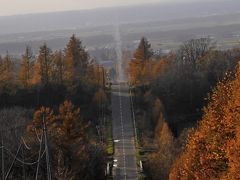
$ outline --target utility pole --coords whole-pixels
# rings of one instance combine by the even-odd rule
[[[101,83],[100,80],[101,82],[100,77],[101,77],[100,74],[100,65],[98,63],[97,67],[98,77],[98,84],[100,87]]]
[[[4,165],[5,167],[4,160],[4,150],[3,137],[3,132],[1,129],[1,142],[2,148],[1,149],[2,163],[1,162],[2,168],[2,179],[4,180],[5,176],[5,169]]]
[[[22,164],[23,168],[23,179],[26,180],[26,174],[25,167],[24,163]],[[22,155],[23,161],[25,161],[24,149],[22,147],[22,153],[21,151]]]
[[[103,89],[105,89],[105,70],[103,66],[102,69],[102,73],[103,85]]]
[[[51,180],[52,179],[51,177],[51,173],[50,160],[49,155],[48,140],[47,129],[45,119],[45,114],[43,114],[43,122],[44,138],[45,146],[46,156],[47,172],[47,180]]]
[[[40,163],[41,155],[42,148],[43,136],[44,132],[42,129],[41,139],[39,140],[40,144],[40,147],[38,155],[38,160],[36,173],[35,178],[35,180],[38,180],[38,175]]]

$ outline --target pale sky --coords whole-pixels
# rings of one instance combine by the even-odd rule
[[[150,3],[161,2],[165,3],[174,2],[190,2],[203,1],[201,0],[0,0],[0,16],[10,15],[21,14],[35,13],[42,12],[49,12],[60,11],[71,10],[90,9],[102,7],[122,6],[138,4]]]

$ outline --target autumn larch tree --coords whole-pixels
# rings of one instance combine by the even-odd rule
[[[57,84],[62,85],[63,83],[64,66],[63,55],[61,49],[60,51],[56,51],[54,54],[53,71],[53,81]]]
[[[97,63],[95,62],[91,62],[93,63],[89,64],[87,71],[88,82],[92,83],[93,84],[99,84],[99,71],[98,67],[99,68]]]
[[[39,132],[40,132],[43,126],[43,118],[44,118],[48,131],[50,138],[51,136],[58,145],[62,144],[66,144],[74,142],[78,142],[82,141],[86,139],[85,134],[86,129],[88,126],[88,124],[84,122],[80,114],[80,108],[75,107],[70,101],[65,101],[64,103],[59,106],[58,114],[54,113],[54,111],[50,108],[46,107],[42,107],[34,113],[33,121],[32,122],[28,127],[28,132],[34,132],[34,128],[35,129]]]
[[[52,79],[51,79],[53,64],[53,57],[52,52],[50,48],[48,48],[46,43],[44,43],[44,45],[40,47],[39,52],[37,59],[37,61],[34,68],[34,75],[33,80],[37,85],[37,83],[41,83],[43,85],[48,85]]]
[[[75,107],[70,101],[66,101],[61,105],[59,107],[59,114],[58,119],[60,120],[62,127],[61,125],[61,130],[63,133],[63,137],[61,138],[66,138],[67,141],[75,141],[81,142],[85,140],[86,138],[86,129],[88,125],[85,123],[84,122],[80,114],[80,108]]]
[[[43,117],[48,131],[49,144],[51,144],[51,149],[50,149],[52,156],[52,165],[59,167],[53,169],[55,172],[55,176],[63,178],[65,172],[66,173],[76,178],[73,179],[86,179],[85,177],[88,172],[86,172],[86,168],[88,168],[89,160],[89,151],[86,147],[90,146],[88,139],[87,132],[89,124],[84,121],[80,113],[80,108],[75,107],[70,101],[66,101],[59,106],[58,113],[54,113],[52,109],[50,108],[43,107],[34,113],[34,117],[32,123],[28,127],[28,136],[33,136],[36,132],[40,138],[41,137],[43,125]],[[40,142],[31,142],[36,145]],[[58,156],[61,155],[61,157]]]
[[[10,56],[8,52],[7,52],[6,56],[1,60],[0,61],[0,86],[6,88],[7,88],[13,84],[14,78],[14,65]]]
[[[29,87],[29,86],[31,83],[31,81],[33,77],[33,67],[34,65],[32,52],[30,47],[28,46],[27,45],[25,52],[25,53],[22,57],[22,59],[19,70],[19,75],[18,80],[19,78],[20,84],[24,87]]]
[[[172,169],[170,176],[170,180],[183,179],[240,179],[239,170],[240,165],[239,162],[239,138],[240,116],[240,71],[239,67],[234,80],[228,79],[218,84],[213,93],[209,105],[204,109],[205,113],[195,132],[189,137],[186,147],[179,159],[177,159]]]
[[[159,144],[158,151],[155,153],[153,153],[148,156],[147,164],[147,168],[149,172],[150,175],[151,173],[151,179],[156,180],[167,180],[170,169],[171,166],[174,158],[174,139],[171,131],[169,128],[167,123],[165,122],[163,122],[162,127],[157,133],[158,137],[157,136],[158,142],[158,146]]]
[[[151,49],[151,45],[145,37],[141,37],[143,38],[141,39],[137,49],[136,50],[134,54],[134,58],[138,60],[144,61],[148,60],[152,57],[153,53]]]
[[[82,43],[79,39],[74,36],[76,35],[72,35],[68,44],[67,43],[67,47],[65,49],[65,64],[66,70],[64,75],[64,79],[67,81],[72,81],[80,79],[80,78],[86,74],[87,69],[89,60],[89,56],[85,49],[82,45]]]
[[[147,39],[143,37],[140,42],[134,54],[134,58],[130,61],[129,68],[130,78],[132,83],[137,84],[142,84],[146,82],[146,79],[149,79],[147,71],[148,73],[151,69],[151,62],[149,61],[153,54],[152,49],[151,51],[151,46],[147,40]]]

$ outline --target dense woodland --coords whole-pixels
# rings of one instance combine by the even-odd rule
[[[177,51],[159,55],[154,54],[150,43],[143,36],[128,65],[126,59],[132,55],[129,51],[124,52],[124,67],[128,66],[129,80],[134,97],[134,104],[137,122],[139,155],[143,163],[143,169],[147,179],[169,179],[173,180],[182,179],[239,179],[239,158],[240,94],[240,69],[239,65],[240,55],[240,49],[236,47],[228,50],[219,50],[214,42],[208,38],[193,39],[183,43]],[[10,179],[46,179],[51,173],[52,179],[105,179],[107,158],[105,139],[105,131],[102,116],[108,113],[108,96],[105,84],[105,70],[92,59],[79,39],[73,35],[64,49],[53,52],[46,43],[42,45],[36,55],[32,53],[31,47],[27,46],[26,50],[21,59],[14,59],[9,52],[0,57],[0,91],[1,155],[1,172]],[[114,57],[114,53],[109,54]]]
[[[240,90],[239,79],[239,69],[240,49],[236,48],[225,50],[218,50],[215,43],[208,38],[193,39],[185,42],[181,45],[177,51],[158,57],[154,57],[151,45],[146,38],[142,38],[133,58],[129,64],[129,76],[133,91],[135,95],[135,109],[137,117],[138,135],[142,158],[144,162],[144,172],[149,179],[170,179],[174,180],[179,179],[239,179],[239,139],[238,135],[240,108],[239,95]]]
[[[105,145],[103,135],[103,130],[95,127],[102,127],[102,122],[101,117],[106,108],[104,108],[108,103],[105,91],[105,70],[92,60],[79,39],[73,35],[70,39],[64,50],[59,50],[54,52],[48,47],[46,43],[39,48],[38,54],[34,55],[31,50],[31,47],[27,46],[26,50],[21,59],[13,59],[9,51],[5,55],[0,57],[0,107],[1,139],[1,171],[10,179],[46,179],[51,175],[53,179],[73,179],[105,179],[106,159]]]

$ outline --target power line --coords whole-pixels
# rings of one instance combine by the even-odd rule
[[[23,137],[21,138],[26,149],[30,150],[31,149],[26,143]]]
[[[22,144],[22,142],[19,146],[15,156],[9,169],[7,173],[5,178],[3,179],[7,180],[8,177],[11,171],[16,160],[18,154],[21,148]]]
[[[27,162],[18,158],[16,158],[16,162],[17,161],[22,164],[30,166],[34,165],[38,163],[38,159],[37,161],[29,162]],[[8,154],[14,158],[15,156],[15,154],[10,151],[10,150],[5,147],[3,147],[8,153]],[[42,159],[45,153],[45,150],[44,150],[41,156],[41,160]]]
[[[3,137],[3,133],[1,129],[1,140],[2,148],[1,152],[2,158],[2,164],[1,162],[2,166],[2,170],[1,168],[2,172],[2,179],[4,179],[5,173],[5,169],[4,164],[5,166],[4,161],[4,150]]]
[[[35,161],[31,162],[27,162],[25,161],[24,152],[22,147],[24,144],[24,146],[27,150],[31,150],[30,145],[29,147],[23,137],[19,138],[21,139],[21,141],[17,150],[16,154],[11,152],[8,148],[4,146],[3,135],[3,131],[8,131],[15,130],[18,128],[25,127],[25,125],[15,126],[14,128],[4,129],[6,130],[1,130],[1,145],[0,147],[2,156],[2,160],[1,165],[2,163],[2,170],[1,168],[2,174],[2,178],[3,180],[7,180],[14,166],[14,164],[16,161],[22,164],[23,170],[23,176],[25,180],[26,178],[25,169],[25,165],[32,166],[36,164],[37,164],[37,168],[35,177],[36,179],[38,178],[39,166],[41,159],[46,155],[47,175],[47,179],[49,180],[53,179],[51,177],[51,170],[49,154],[48,140],[46,122],[45,123],[45,118],[43,115],[43,127],[41,137],[40,139],[35,129],[36,136],[39,143],[38,159]],[[7,172],[6,177],[5,174],[5,156],[4,158],[5,153],[4,153],[6,150],[7,154],[13,158],[13,160]],[[22,155],[23,159],[20,159],[17,157],[21,149],[22,149]],[[44,137],[45,148],[43,152],[42,153],[43,138]]]
[[[38,178],[38,174],[40,162],[40,157],[41,159],[40,155],[41,155],[42,144],[43,130],[42,132],[40,142],[40,146],[38,158],[37,170],[36,171],[35,180],[39,179]]]
[[[25,168],[25,164],[22,164],[23,172],[23,179],[26,180],[26,173]],[[25,157],[23,147],[22,149],[22,153],[23,161],[25,161]]]

